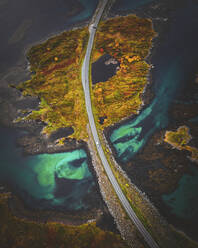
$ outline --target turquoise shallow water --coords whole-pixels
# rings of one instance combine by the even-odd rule
[[[180,180],[178,188],[172,193],[167,195],[163,195],[163,197],[162,198],[171,209],[171,213],[176,215],[181,218],[194,221],[194,218],[197,218],[198,214],[198,203],[197,205],[198,197],[197,189],[198,187],[198,172],[197,168],[193,167],[192,166],[191,171],[192,175],[184,175]]]
[[[170,28],[169,33],[160,46],[159,45],[155,52],[155,56],[151,59],[156,68],[152,71],[154,84],[153,90],[155,94],[155,97],[151,104],[148,106],[135,118],[126,122],[113,130],[110,136],[110,140],[114,146],[117,156],[121,161],[125,162],[132,158],[143,146],[151,135],[158,129],[166,127],[169,120],[168,111],[173,101],[182,90],[182,86],[187,82],[188,76],[195,72],[198,56],[197,41],[198,43],[197,26],[198,22],[197,17],[198,6],[192,1],[189,2],[185,8],[179,9],[176,17]]]
[[[146,108],[134,119],[121,126],[113,131],[110,137],[110,139],[116,151],[117,155],[122,162],[125,162],[132,158],[143,146],[151,135],[159,128],[163,128],[167,125],[168,121],[168,109],[175,95],[182,78],[184,77],[184,73],[179,71],[181,65],[184,59],[180,56],[175,59],[176,60],[171,61],[166,69],[165,73],[166,77],[162,77],[160,87],[159,89],[156,89],[156,96],[152,103]]]
[[[23,198],[25,202],[31,206],[33,205],[39,208],[56,208],[61,207],[74,210],[91,207],[84,200],[92,189],[95,184],[92,175],[89,170],[87,162],[87,155],[84,149],[76,150],[71,152],[54,154],[45,154],[33,156],[23,157],[20,149],[17,149],[14,144],[17,133],[10,129],[0,129],[0,182],[9,183],[16,192]],[[24,49],[32,43],[37,42],[55,32],[59,32],[67,29],[73,26],[74,24],[88,20],[92,15],[99,0],[74,0],[73,2],[66,0],[59,0],[55,1],[49,0],[18,0],[17,2],[9,0],[4,3],[0,4],[0,14],[1,18],[0,29],[2,33],[1,38],[0,55],[1,53],[0,72],[3,73],[12,66],[15,66],[20,57],[24,57]],[[28,20],[30,24],[23,34],[20,39],[10,43],[9,39],[23,23]],[[83,7],[79,6],[79,1]]]
[[[198,9],[198,4],[193,1],[186,1],[183,7],[178,8],[174,20],[171,24],[167,34],[155,50],[155,54],[150,62],[156,66],[152,71],[152,80],[154,84],[153,89],[155,96],[152,102],[142,110],[140,114],[133,119],[127,121],[112,130],[110,134],[110,140],[113,146],[117,159],[122,163],[128,162],[130,160],[144,147],[151,136],[155,132],[166,127],[172,121],[169,117],[169,110],[177,97],[181,94],[185,94],[182,90],[184,85],[188,83],[188,80],[191,80],[197,69],[198,59],[198,51],[197,47],[198,41],[198,21],[197,17]],[[180,180],[178,188],[172,193],[162,197],[163,202],[170,208],[172,213],[179,218],[191,220],[198,220],[198,193],[197,189],[198,179],[198,168],[190,166],[193,175],[185,174]]]
[[[62,206],[67,209],[71,209],[75,210],[89,207],[83,203],[83,199],[90,190],[91,190],[95,183],[88,167],[87,160],[87,153],[82,149],[76,150],[69,152],[53,154],[43,154],[23,157],[19,148],[18,149],[14,146],[15,132],[8,129],[0,129],[0,155],[1,159],[0,166],[0,180],[7,182],[14,186],[22,197],[27,194],[32,199],[27,203],[31,204],[31,200],[36,201],[44,200],[47,205],[52,207],[58,206]],[[29,201],[27,197],[24,201]],[[60,197],[59,191],[62,192]],[[41,203],[39,207],[43,207]],[[59,182],[61,178],[61,183]]]

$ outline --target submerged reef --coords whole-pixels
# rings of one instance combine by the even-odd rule
[[[119,121],[123,118],[133,114],[137,114],[143,103],[142,97],[145,87],[148,83],[147,77],[150,66],[146,63],[145,59],[148,55],[152,40],[156,34],[153,29],[152,22],[148,19],[140,18],[134,15],[130,15],[125,17],[117,17],[101,23],[97,32],[96,37],[95,45],[92,58],[93,62],[100,58],[103,54],[108,54],[119,62],[119,67],[115,75],[105,82],[101,82],[96,84],[93,89],[93,100],[95,107],[95,114],[99,123],[101,118],[105,118],[101,127],[105,127],[113,124]]]

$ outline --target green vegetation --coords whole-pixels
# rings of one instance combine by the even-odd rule
[[[74,133],[70,136],[77,139],[86,139],[87,135],[86,131],[87,117],[85,106],[84,97],[80,76],[81,64],[87,42],[88,34],[87,28],[83,28],[65,32],[42,43],[31,48],[27,55],[31,68],[30,68],[33,73],[30,80],[27,81],[20,84],[17,88],[22,91],[24,95],[38,96],[41,100],[39,110],[32,111],[25,119],[31,119],[43,121],[47,124],[43,131],[44,133],[48,134],[60,128],[69,126],[73,127]]]
[[[121,118],[137,113],[141,106],[142,102],[142,94],[147,83],[147,78],[149,66],[144,60],[148,53],[151,46],[152,38],[156,35],[153,30],[151,21],[147,19],[142,19],[132,15],[125,17],[120,17],[102,23],[98,32],[96,35],[96,42],[92,57],[92,61],[95,61],[104,54],[109,54],[120,62],[120,69],[117,74],[104,83],[100,82],[93,87],[92,94],[93,109],[96,121],[98,121],[100,117],[106,117],[102,127],[103,128],[121,120]],[[103,149],[113,172],[124,193],[128,199],[132,207],[140,219],[156,241],[160,244],[161,247],[168,247],[172,245],[175,247],[197,247],[196,244],[184,236],[180,234],[175,230],[170,230],[169,226],[162,222],[155,210],[151,207],[150,203],[145,200],[144,196],[139,193],[137,189],[129,184],[128,180],[119,170],[115,164],[110,152],[106,146],[106,142],[103,135],[102,130],[99,130],[99,123],[95,122],[99,131],[99,135]]]
[[[152,23],[151,20],[139,18],[133,15],[130,15],[126,17],[118,17],[101,23],[98,31],[96,35],[95,47],[93,53],[93,61],[94,61],[104,54],[109,54],[120,62],[120,68],[115,75],[107,81],[96,84],[93,90],[94,99],[93,99],[96,109],[97,120],[100,117],[106,117],[103,124],[103,128],[119,121],[123,118],[132,114],[136,114],[142,105],[142,101],[141,97],[145,87],[148,82],[147,77],[150,66],[145,62],[145,58],[148,54],[152,40],[155,35],[155,33],[152,27]]]
[[[96,34],[96,38],[95,45],[92,56],[92,61],[95,61],[104,54],[109,54],[120,62],[120,68],[114,76],[105,82],[97,83],[91,91],[94,116],[97,121],[96,125],[98,129],[102,127],[98,123],[99,117],[106,117],[102,126],[103,128],[119,121],[123,118],[136,113],[140,108],[142,104],[141,96],[147,83],[147,77],[150,66],[144,61],[151,47],[151,41],[155,35],[151,20],[139,18],[133,15],[130,15],[126,17],[118,17],[101,23],[99,29]],[[113,172],[125,195],[128,199],[132,207],[147,229],[152,233],[152,223],[150,223],[145,215],[144,201],[135,188],[130,187],[127,180],[120,172],[115,165],[110,152],[105,143],[102,132],[100,130],[99,135],[103,149]]]
[[[182,126],[178,128],[177,131],[166,131],[164,141],[170,144],[180,150],[182,150],[185,146],[191,139],[192,138],[190,134],[189,133],[189,128],[185,126]]]
[[[162,221],[161,217],[158,214],[155,209],[152,208],[150,204],[138,190],[134,187],[129,184],[128,180],[120,171],[115,164],[114,160],[111,155],[111,154],[106,146],[106,142],[104,141],[104,137],[101,130],[99,130],[99,135],[102,146],[108,161],[115,176],[123,192],[129,201],[130,204],[133,209],[138,217],[155,240],[160,246],[164,248],[168,247],[183,248],[187,247],[192,248],[198,247],[197,243],[188,238],[186,235],[179,232],[172,226],[168,225]],[[167,177],[167,181],[170,181],[170,176],[174,173],[172,173]],[[172,158],[170,156],[170,161]],[[148,155],[151,156],[151,154]]]
[[[191,152],[191,160],[197,162],[198,162],[198,149],[194,147],[189,146],[187,145],[191,139],[192,138],[189,132],[189,128],[186,126],[182,126],[178,128],[177,131],[166,131],[164,141],[168,143],[179,150],[187,150]]]
[[[95,222],[81,225],[79,226],[68,226],[63,224],[53,223],[39,223],[28,221],[24,219],[20,219],[12,215],[8,207],[9,194],[0,194],[0,218],[1,222],[0,235],[0,247],[5,247],[13,248],[17,247],[24,248],[30,247],[35,248],[83,248],[110,248],[108,247],[117,248],[122,248],[127,247],[126,245],[119,235],[113,234],[112,232],[104,231],[97,227]]]

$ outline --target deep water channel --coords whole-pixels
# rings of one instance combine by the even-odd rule
[[[155,52],[150,61],[155,67],[152,72],[153,89],[155,96],[151,103],[142,110],[138,116],[123,123],[117,127],[113,128],[110,134],[110,140],[112,144],[118,160],[123,164],[132,159],[144,147],[151,136],[157,131],[166,127],[172,121],[169,117],[169,110],[178,96],[186,93],[182,91],[185,84],[188,84],[188,80],[192,80],[192,76],[197,71],[198,59],[198,20],[197,16],[198,10],[198,5],[196,1],[182,1],[186,3],[175,11],[175,15],[171,22],[167,33],[163,41],[156,47]],[[185,174],[180,181],[177,189],[173,193],[162,196],[164,202],[170,209],[171,213],[175,215],[179,218],[198,221],[198,193],[197,189],[198,181],[198,167],[191,166],[192,175]],[[127,5],[130,1],[125,1]]]

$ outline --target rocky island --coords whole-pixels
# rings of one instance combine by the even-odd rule
[[[186,150],[190,152],[191,152],[191,157],[189,158],[193,161],[198,162],[198,149],[194,147],[189,146],[188,144],[192,138],[192,137],[189,132],[189,128],[185,126],[182,126],[178,128],[177,131],[166,131],[164,141],[168,143],[174,147],[175,148],[179,150]]]
[[[18,80],[9,84],[9,89],[3,86],[0,100],[1,108],[0,119],[3,124],[21,131],[20,135],[16,136],[17,148],[23,152],[23,162],[17,160],[19,155],[12,155],[24,170],[24,178],[28,175],[26,167],[34,172],[27,179],[31,185],[35,180],[43,187],[32,186],[36,200],[23,189],[22,195],[16,195],[3,185],[0,189],[0,204],[3,227],[0,231],[2,248],[7,245],[34,246],[33,235],[39,247],[69,246],[74,247],[129,247],[121,238],[127,239],[129,245],[140,248],[145,246],[144,240],[126,214],[106,174],[97,152],[89,126],[80,74],[81,68],[87,45],[89,33],[87,26],[63,32],[32,46],[27,53],[28,65],[28,77],[24,80]],[[151,235],[161,247],[197,247],[197,244],[168,224],[162,216],[168,217],[177,226],[187,225],[181,230],[186,230],[191,220],[175,216],[175,194],[179,194],[176,189],[186,182],[186,172],[193,177],[197,172],[191,169],[191,164],[198,161],[196,116],[197,110],[196,92],[197,86],[191,82],[186,89],[188,97],[174,99],[172,107],[168,109],[169,99],[174,98],[175,80],[170,88],[163,80],[160,86],[150,86],[150,71],[153,67],[149,57],[154,39],[157,35],[158,28],[168,18],[149,17],[159,11],[162,17],[165,4],[160,2],[159,4],[153,3],[144,14],[139,9],[139,17],[135,15],[116,16],[100,22],[96,34],[91,58],[92,72],[90,67],[90,86],[93,112],[102,147],[115,177],[134,211]],[[32,209],[23,204],[24,195],[32,205]],[[101,65],[105,68],[104,73],[96,73]],[[170,125],[166,117],[168,112],[173,121]],[[16,177],[20,178],[21,170],[15,170]],[[118,137],[110,138],[115,129]],[[168,3],[166,7],[176,9],[172,4]],[[12,100],[7,104],[7,96],[12,96]],[[156,29],[155,25],[158,21],[162,23]],[[43,209],[36,210],[37,203]],[[73,204],[72,195],[78,202]],[[37,165],[30,167],[35,160]],[[173,93],[167,90],[173,87]],[[16,193],[21,190],[16,187]],[[185,165],[190,161],[190,166]],[[121,236],[117,234],[119,229]],[[1,132],[3,137],[4,128]],[[10,142],[8,138],[6,144]],[[117,227],[112,222],[116,222]]]
[[[96,40],[92,59],[94,63],[99,58],[106,53],[120,63],[117,69],[116,74],[105,82],[98,82],[93,88],[93,101],[96,109],[95,113],[98,119],[105,118],[101,128],[109,126],[118,122],[122,119],[132,115],[137,114],[143,104],[143,94],[148,83],[147,78],[150,66],[145,61],[151,47],[151,43],[156,34],[153,29],[151,20],[140,18],[134,15],[130,15],[125,17],[117,17],[101,23],[96,36]]]

